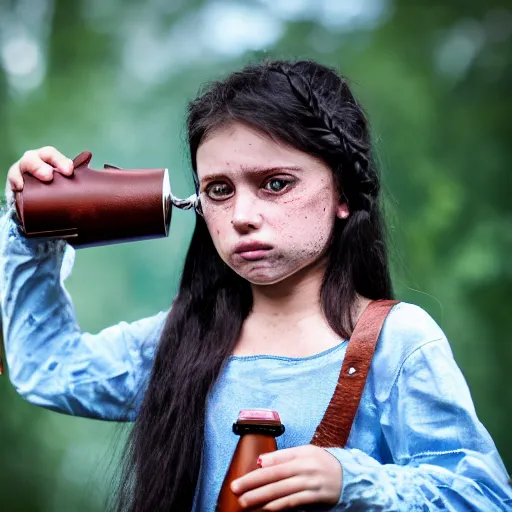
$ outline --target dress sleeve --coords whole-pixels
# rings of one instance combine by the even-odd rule
[[[28,239],[21,234],[14,219],[15,213],[10,209],[0,219],[0,292],[4,346],[10,381],[21,396],[31,403],[67,414],[108,420],[127,421],[135,418],[152,365],[154,353],[166,316],[166,312],[132,323],[121,322],[96,334],[83,333],[78,326],[72,301],[64,286],[64,280],[70,275],[74,260],[74,249],[62,240],[47,241]]]
[[[427,342],[412,352],[403,363],[381,411],[381,426],[393,463],[383,464],[358,449],[327,448],[329,452],[337,458],[343,469],[342,491],[337,506],[331,510],[400,511],[512,511],[512,490],[505,467],[488,432],[478,420],[467,384],[453,357],[448,341],[445,337]]]

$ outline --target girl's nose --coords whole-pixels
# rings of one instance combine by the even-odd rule
[[[235,203],[231,223],[237,231],[245,232],[259,229],[261,227],[263,218],[257,208],[257,202],[247,197],[238,197]]]

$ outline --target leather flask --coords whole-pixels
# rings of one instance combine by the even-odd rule
[[[15,206],[22,231],[27,238],[64,239],[71,245],[77,247],[87,247],[164,237],[168,235],[172,210],[170,182],[167,169],[122,169],[106,164],[103,170],[96,170],[88,167],[93,154],[87,151],[80,153],[74,160],[74,173],[68,177],[54,171],[52,182],[43,182],[29,174],[24,174],[24,189],[15,193]]]

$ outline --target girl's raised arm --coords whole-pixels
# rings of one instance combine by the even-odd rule
[[[78,326],[72,301],[64,286],[64,281],[70,273],[74,258],[74,249],[63,241],[27,240],[19,231],[11,208],[0,218],[0,251],[1,303],[5,351],[10,380],[20,395],[30,402],[62,413],[108,420],[131,420],[135,417],[152,364],[154,351],[166,318],[166,312],[130,324],[124,322],[106,329],[95,335],[82,332]]]

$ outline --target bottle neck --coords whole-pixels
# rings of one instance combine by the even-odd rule
[[[238,435],[242,436],[248,434],[256,434],[265,435],[273,437],[278,437],[284,433],[285,429],[284,425],[277,423],[276,424],[248,423],[237,422],[233,424],[233,432]]]

